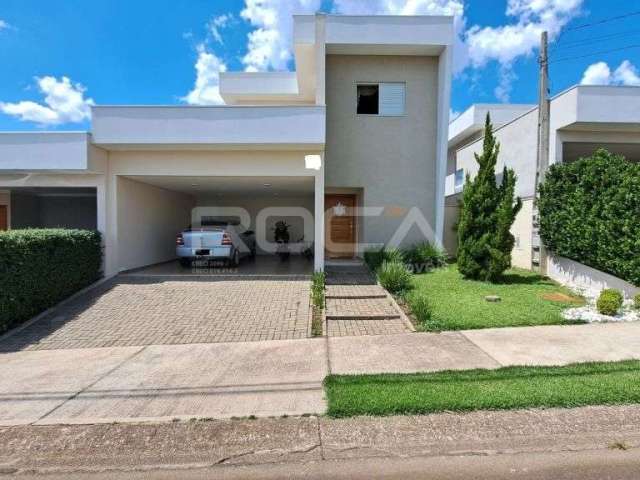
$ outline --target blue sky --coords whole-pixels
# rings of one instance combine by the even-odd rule
[[[542,29],[549,30],[552,40],[552,60],[564,60],[550,65],[552,94],[578,83],[630,85],[640,84],[640,48],[624,48],[640,44],[640,0],[173,0],[57,0],[2,0],[0,7],[0,127],[1,131],[50,129],[80,130],[89,128],[89,104],[209,104],[219,102],[217,70],[274,70],[295,68],[290,54],[291,14],[317,11],[370,14],[453,14],[456,18],[457,44],[451,109],[457,113],[475,102],[535,102],[537,78],[537,39]]]

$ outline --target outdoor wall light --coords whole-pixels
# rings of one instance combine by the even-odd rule
[[[321,156],[316,154],[317,155],[305,155],[305,166],[307,169],[320,170],[322,163]]]

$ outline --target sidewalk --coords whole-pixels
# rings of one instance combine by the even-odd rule
[[[403,334],[399,335],[329,338],[329,360],[331,373],[338,374],[396,373],[404,373],[481,368],[496,368],[515,365],[561,365],[573,363],[600,361],[616,361],[628,359],[640,359],[640,322],[560,326],[545,326],[471,330],[456,332]]]
[[[509,365],[558,365],[578,362],[640,359],[640,323],[508,328],[500,329],[437,333],[422,333],[294,340],[178,345],[25,351],[0,354],[0,418],[0,425],[59,424],[86,424],[115,422],[170,421],[176,419],[323,414],[326,407],[322,382],[327,374],[402,373],[455,369],[496,368]]]

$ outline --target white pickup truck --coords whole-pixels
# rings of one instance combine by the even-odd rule
[[[216,222],[197,228],[189,228],[178,234],[176,240],[176,253],[181,264],[186,267],[191,265],[194,260],[206,260],[217,261],[221,260],[233,266],[238,266],[243,257],[254,257],[256,253],[256,247],[255,232],[248,230],[238,233],[235,225],[227,222]]]

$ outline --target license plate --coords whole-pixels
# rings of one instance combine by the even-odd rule
[[[207,256],[210,254],[210,250],[208,249],[199,249],[201,250],[196,250],[196,255],[201,256]]]

